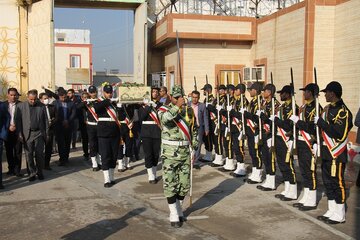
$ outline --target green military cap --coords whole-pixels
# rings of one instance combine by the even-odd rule
[[[184,91],[182,87],[179,85],[174,85],[171,90],[171,95],[174,97],[179,97],[184,95]]]

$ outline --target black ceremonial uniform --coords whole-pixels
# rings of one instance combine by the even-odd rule
[[[206,151],[211,152],[212,153],[215,136],[214,132],[216,124],[214,120],[216,119],[216,114],[214,115],[211,114],[209,110],[208,112],[209,126],[209,133],[206,137],[205,133],[203,137],[203,142],[205,146]],[[214,102],[214,98],[213,94],[209,94],[207,99],[204,100],[204,104],[211,104]]]

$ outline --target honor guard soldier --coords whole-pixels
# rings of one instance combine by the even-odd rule
[[[347,161],[347,152],[348,134],[353,126],[352,119],[352,114],[343,101],[341,97],[342,95],[342,87],[339,82],[333,81],[328,84],[321,92],[325,92],[326,102],[330,103],[325,107],[321,117],[315,117],[314,121],[321,130],[324,143],[321,147],[322,166],[322,176],[326,194],[328,198],[328,211],[323,215],[317,218],[329,224],[345,223],[345,205],[346,199],[344,173]]]
[[[92,170],[95,171],[100,171],[101,161],[98,148],[98,142],[97,131],[98,117],[95,110],[94,105],[98,102],[97,93],[97,88],[94,86],[90,86],[88,89],[88,93],[90,97],[89,99],[85,99],[80,103],[77,106],[77,108],[83,109],[85,113],[85,118],[89,143],[90,153],[90,157],[92,164]]]
[[[116,161],[119,147],[120,133],[120,123],[118,119],[118,111],[116,103],[119,100],[115,99],[112,99],[113,93],[113,89],[111,85],[105,85],[103,88],[103,97],[97,102],[95,102],[94,107],[96,113],[98,117],[97,133],[99,146],[98,144],[100,154],[102,159],[102,168],[104,176],[104,187],[108,188],[115,184],[114,177],[114,170],[116,166]]]
[[[220,85],[217,90],[218,92],[218,96],[216,100],[214,101],[214,105],[208,105],[208,109],[211,113],[210,112],[211,116],[216,116],[215,120],[211,120],[215,123],[215,128],[214,132],[215,136],[214,141],[215,154],[215,158],[211,165],[213,167],[218,167],[224,165],[223,154],[223,138],[225,131],[225,126],[221,123],[222,121],[221,115],[220,113],[223,108],[225,108],[226,98],[226,89],[227,89],[225,85]],[[210,118],[213,119],[213,117]]]
[[[243,84],[238,84],[235,89],[234,96],[234,102],[233,107],[230,113],[231,121],[231,127],[232,149],[233,153],[236,159],[236,167],[235,171],[230,174],[235,177],[242,177],[246,176],[246,171],[244,162],[245,152],[244,154],[245,131],[245,123],[243,123],[244,119],[243,120],[240,112],[239,112],[241,108],[246,108],[249,103],[245,96],[246,86]]]
[[[230,122],[232,122],[231,118],[230,113],[233,107],[233,105],[235,101],[234,96],[235,86],[231,84],[227,85],[227,89],[229,96],[229,104],[227,98],[226,99],[225,108],[226,109],[221,111],[223,127],[225,129],[224,134],[224,138],[223,136],[225,155],[226,156],[225,165],[219,170],[222,171],[234,171],[236,167],[235,165],[236,165],[233,159],[233,151],[232,147],[233,143],[232,132],[236,131],[236,127]]]
[[[300,89],[300,90],[304,91],[305,104],[299,108],[299,115],[292,115],[290,118],[296,125],[299,130],[297,140],[297,152],[298,154],[300,171],[303,179],[303,194],[301,198],[298,202],[293,204],[294,207],[298,207],[300,210],[305,211],[316,209],[317,203],[316,199],[317,191],[316,163],[315,160],[317,157],[317,150],[318,148],[316,140],[316,129],[314,121],[316,114],[316,98],[319,92],[319,87],[315,83],[311,83]]]
[[[261,171],[262,167],[262,163],[260,155],[260,150],[261,150],[259,142],[259,127],[256,121],[256,111],[261,109],[258,103],[262,101],[261,92],[262,87],[260,83],[255,82],[248,88],[250,95],[252,98],[247,108],[240,109],[241,114],[244,114],[244,117],[247,124],[245,130],[248,142],[248,147],[249,151],[252,161],[252,172],[248,178],[247,183],[254,184],[261,183],[262,179],[261,180],[262,175]]]
[[[190,189],[190,164],[192,164],[190,158],[191,153],[189,149],[197,150],[197,130],[194,126],[194,116],[191,107],[184,105],[185,101],[183,97],[184,93],[182,87],[176,85],[172,88],[171,95],[171,103],[167,106],[160,107],[158,112],[160,121],[163,128],[161,136],[162,140],[161,149],[161,159],[163,163],[163,181],[164,193],[168,203],[170,212],[170,222],[172,227],[181,227],[184,220],[181,204]]]
[[[285,190],[279,194],[276,194],[275,197],[283,201],[287,201],[296,200],[298,196],[297,193],[297,184],[295,171],[293,161],[294,163],[293,154],[292,155],[294,142],[293,135],[293,123],[290,119],[291,115],[293,115],[292,106],[292,100],[291,95],[292,89],[290,85],[286,85],[278,92],[283,103],[279,108],[276,116],[271,116],[270,120],[274,121],[277,128],[277,135],[275,140],[276,146],[276,154],[278,165],[283,176],[285,184]],[[298,114],[298,107],[296,106],[296,114]]]
[[[134,114],[136,106],[135,104],[127,104],[120,107],[119,112],[119,118],[121,123],[121,133],[120,137],[121,137],[119,150],[118,155],[118,171],[121,172],[132,169],[130,162],[133,153],[133,149],[136,136],[134,135],[139,133],[133,128],[135,127],[134,122]],[[125,156],[124,153],[124,146],[125,148]]]
[[[262,130],[263,144],[261,148],[261,154],[262,160],[265,166],[266,176],[265,182],[261,185],[258,185],[257,188],[263,191],[271,191],[276,190],[275,178],[276,174],[276,169],[275,150],[272,145],[272,137],[276,137],[272,135],[272,122],[268,119],[272,114],[281,104],[276,100],[274,100],[274,109],[272,109],[272,100],[276,91],[276,87],[272,84],[266,84],[263,90],[263,97],[262,110],[257,110],[257,116],[260,117],[263,123],[262,126],[263,126]]]
[[[198,160],[200,161],[207,162],[211,162],[212,160],[212,155],[213,147],[215,136],[214,132],[216,124],[216,114],[213,114],[215,113],[209,111],[208,106],[214,103],[214,97],[212,93],[212,86],[209,84],[205,84],[203,88],[201,90],[205,91],[204,92],[205,99],[204,100],[204,104],[205,104],[208,111],[209,131],[208,135],[204,135],[203,138],[203,142],[205,146],[206,153],[204,157],[201,159]]]
[[[157,183],[156,173],[159,156],[160,152],[161,138],[161,127],[157,112],[159,108],[162,104],[158,101],[160,89],[156,87],[152,87],[151,92],[151,101],[148,99],[144,99],[144,106],[139,109],[139,117],[142,124],[141,136],[145,158],[145,166],[147,170],[149,183],[153,184]]]

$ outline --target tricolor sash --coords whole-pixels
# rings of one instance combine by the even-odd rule
[[[154,108],[151,108],[151,110],[149,114],[149,115],[158,126],[161,130],[162,129],[161,124],[156,111],[155,112]]]
[[[95,110],[93,106],[90,106],[86,104],[86,106],[88,110],[92,115],[96,121],[98,121],[98,117]]]
[[[106,110],[109,116],[114,120],[116,124],[120,127],[121,125],[120,121],[118,120],[116,112],[113,106],[110,103],[110,106],[106,107]],[[103,101],[104,99],[103,97],[102,99],[98,99],[99,101]]]
[[[290,139],[286,134],[285,130],[281,129],[283,128],[277,127],[280,134],[280,135],[286,144]],[[277,115],[278,118],[282,120],[283,118],[281,111],[282,110],[278,111],[276,115]]]
[[[313,151],[312,145],[311,142],[311,135],[303,130],[301,130],[299,131],[301,135],[304,139],[310,150]],[[299,114],[299,119],[303,121],[307,120],[305,118],[305,106],[304,104],[301,108],[303,111],[302,110]]]

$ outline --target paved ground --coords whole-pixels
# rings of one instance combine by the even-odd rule
[[[194,202],[192,207],[188,208],[189,199],[185,201],[186,214],[190,217],[181,229],[172,229],[168,222],[168,208],[162,193],[162,180],[156,185],[148,185],[143,160],[135,162],[133,170],[115,174],[117,184],[109,189],[104,189],[102,172],[91,172],[89,163],[82,160],[80,152],[72,152],[69,167],[57,167],[54,162],[53,171],[45,171],[45,181],[28,182],[26,178],[5,177],[4,182],[6,189],[0,192],[0,233],[1,239],[116,239],[282,239],[360,239],[360,189],[354,186],[350,186],[346,224],[331,226],[316,220],[316,216],[322,214],[326,209],[326,198],[319,193],[320,202],[317,210],[305,213],[299,211],[292,207],[292,202],[286,203],[274,198],[275,193],[283,191],[283,184],[274,192],[264,192],[257,190],[254,185],[245,184],[242,178],[235,179],[228,175],[208,166],[203,166],[201,170],[194,170]],[[347,172],[347,180],[353,180],[357,166],[351,165]],[[5,170],[7,164],[3,163]]]

